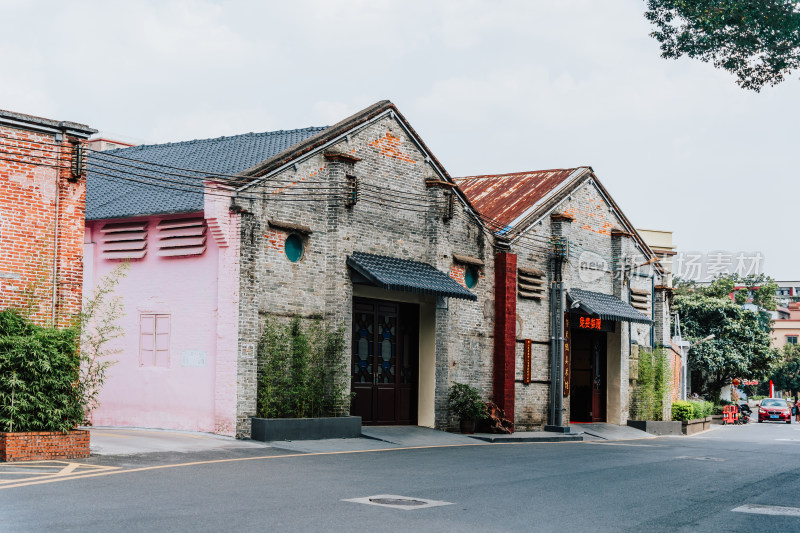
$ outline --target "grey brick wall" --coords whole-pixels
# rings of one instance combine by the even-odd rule
[[[492,307],[493,260],[486,234],[457,207],[457,215],[448,221],[443,219],[444,189],[426,187],[425,180],[437,177],[433,168],[402,126],[394,118],[384,117],[330,148],[362,159],[354,164],[327,160],[320,152],[246,191],[247,198],[236,199],[237,206],[247,211],[242,218],[238,435],[249,435],[249,417],[256,413],[256,345],[266,316],[321,317],[335,325],[343,324],[348,333],[351,329],[353,286],[345,263],[348,255],[358,251],[426,262],[449,274],[454,267],[452,253],[480,258],[484,261],[483,276],[473,291],[479,297],[477,302],[453,299],[436,309],[434,425],[442,429],[451,426],[445,403],[446,390],[453,381],[471,382],[490,396],[492,324],[483,311]],[[286,236],[292,232],[268,226],[270,220],[308,226],[312,231],[306,238],[303,260],[292,264],[286,257],[283,248]],[[346,175],[356,175],[360,181],[358,202],[353,207],[345,207]],[[351,343],[349,333],[345,339],[349,350]]]

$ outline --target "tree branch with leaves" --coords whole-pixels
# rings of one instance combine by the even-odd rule
[[[647,6],[645,16],[656,28],[651,34],[660,44],[662,58],[675,59],[686,56],[704,61],[734,74],[740,87],[758,92],[766,85],[777,85],[800,66],[800,4],[795,0],[646,0]]]

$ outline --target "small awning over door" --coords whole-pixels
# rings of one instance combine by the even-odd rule
[[[649,325],[654,324],[652,320],[634,308],[629,304],[614,296],[580,289],[570,289],[567,294],[569,302],[572,308],[579,308],[591,315],[596,316],[604,320],[619,321],[624,321]]]
[[[477,296],[465,288],[446,274],[426,263],[358,252],[354,252],[347,260],[347,264],[353,271],[353,282],[371,285],[389,290],[402,291],[448,297],[458,298],[476,301]]]

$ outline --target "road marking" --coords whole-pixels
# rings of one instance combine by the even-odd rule
[[[645,448],[662,448],[665,446],[662,444],[629,444],[626,442],[601,442],[585,441],[589,444],[595,444],[599,446],[633,446]]]
[[[746,504],[731,510],[734,512],[782,516],[787,516],[800,517],[800,508],[794,507],[775,506],[751,504]]]
[[[62,461],[40,461],[32,463],[14,463],[0,464],[0,488],[7,488],[37,482],[49,481],[55,478],[66,478],[71,479],[77,476],[119,470],[120,467],[96,465],[82,463]],[[31,479],[1,479],[5,475],[26,475]]]

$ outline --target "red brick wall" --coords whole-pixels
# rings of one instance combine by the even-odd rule
[[[507,419],[514,421],[515,385],[516,327],[516,313],[517,291],[516,275],[517,271],[517,256],[509,253],[498,253],[495,257],[495,319],[493,401],[504,411]]]
[[[89,456],[90,448],[90,433],[86,430],[73,430],[68,433],[56,432],[34,432],[0,433],[0,460],[9,462],[18,461],[83,458]]]
[[[56,325],[63,326],[80,310],[82,289],[82,265],[85,201],[85,176],[71,183],[72,143],[79,140],[66,136],[59,148],[52,134],[39,133],[0,125],[0,239],[0,310],[9,307],[23,308],[32,307],[34,320],[41,324],[50,324],[53,290],[54,228],[58,228],[58,253],[56,271]],[[58,213],[56,213],[56,195],[58,195]]]

